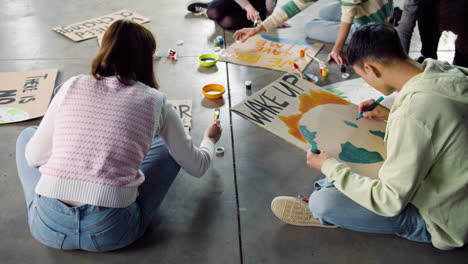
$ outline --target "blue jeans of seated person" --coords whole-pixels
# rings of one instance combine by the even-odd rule
[[[336,42],[341,23],[341,5],[340,1],[333,1],[322,6],[319,11],[319,16],[320,18],[312,20],[306,24],[306,33],[309,38],[320,41],[325,42],[334,43]],[[356,23],[351,25],[350,31],[345,42],[347,45],[352,35],[355,31],[360,25]]]
[[[309,201],[309,206],[314,216],[323,224],[328,225],[332,225],[356,231],[372,233],[391,234],[397,235],[413,241],[431,243],[431,235],[427,230],[425,222],[416,207],[410,204],[402,211],[400,215],[392,217],[386,217],[376,214],[369,210],[363,207],[346,196],[325,178],[315,182],[315,190],[311,195]]]
[[[35,194],[35,187],[41,176],[38,168],[28,166],[25,157],[25,147],[37,129],[37,127],[29,127],[22,131],[17,140],[16,149],[16,157],[18,172],[24,192],[28,214],[28,223],[33,237],[40,242],[50,247],[67,250],[80,249],[99,252],[113,250],[127,246],[143,235],[152,217],[164,198],[179,171],[180,167],[170,155],[162,139],[158,135],[154,138],[151,147],[140,168],[145,176],[145,181],[138,189],[139,194],[136,201],[126,208],[108,208],[101,211],[98,206],[86,205],[75,207],[69,207],[58,200]]]

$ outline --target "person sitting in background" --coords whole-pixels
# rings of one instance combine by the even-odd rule
[[[376,179],[355,173],[345,164],[323,152],[315,154],[308,150],[305,162],[309,167],[320,171],[327,177],[315,182],[315,190],[308,200],[283,196],[273,199],[271,206],[276,216],[286,223],[305,226],[335,226],[362,232],[393,234],[418,242],[432,243],[438,249],[446,250],[464,246],[468,239],[468,153],[465,149],[468,144],[468,69],[427,58],[422,65],[409,58],[403,49],[396,30],[388,24],[370,24],[356,30],[347,49],[347,60],[363,79],[384,95],[399,92],[391,109],[378,105],[375,109],[364,114],[364,118],[371,120],[388,120],[385,136],[387,156]],[[358,113],[375,101],[369,100],[359,106]]]
[[[334,61],[339,65],[347,64],[343,54],[343,49],[347,40],[359,26],[374,22],[380,22],[389,21],[392,12],[393,4],[393,0],[342,0],[328,3],[320,9],[320,19],[315,19],[306,24],[307,36],[312,39],[327,42],[335,43],[333,48],[328,57],[328,61]],[[262,32],[269,31],[279,26],[318,0],[291,0],[280,8],[275,10],[271,16],[254,28],[245,28],[235,32],[234,38],[239,41],[244,41],[252,36]]]
[[[209,19],[213,20],[223,28],[229,30],[234,30],[252,26],[257,21],[266,19],[272,12],[276,4],[277,0],[215,0],[211,2],[201,2],[198,0],[192,0],[187,3],[187,10],[196,14],[202,15],[206,15]]]

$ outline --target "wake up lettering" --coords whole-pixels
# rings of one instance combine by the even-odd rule
[[[53,29],[58,33],[65,35],[73,35],[81,40],[96,36],[104,33],[107,29],[114,21],[125,18],[137,23],[141,23],[146,20],[141,18],[134,16],[134,13],[129,11],[124,11],[111,14],[111,15],[89,20],[84,22],[66,26]]]
[[[274,89],[291,98],[295,98],[306,90],[296,85],[299,79],[299,77],[295,75],[284,75],[280,81],[276,82],[269,88],[254,97],[256,98],[249,99],[243,104],[250,109],[250,113],[243,113],[236,110],[230,110],[243,117],[259,124],[264,125],[266,122],[271,123],[280,112],[289,106],[289,102],[285,101],[279,102],[276,96],[272,96],[268,95],[268,92],[273,89]]]
[[[38,88],[40,81],[47,78],[48,74],[40,76],[35,76],[27,77],[23,85],[22,92],[23,96],[20,97],[18,103],[23,104],[34,101],[36,99],[34,93]],[[0,105],[4,105],[16,102],[16,96],[17,90],[0,90]]]

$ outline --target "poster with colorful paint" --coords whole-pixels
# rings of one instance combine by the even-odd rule
[[[235,43],[231,45],[220,54],[220,60],[223,61],[249,66],[266,68],[281,71],[288,72],[292,72],[292,66],[295,62],[302,72],[312,60],[309,56],[300,57],[300,50],[305,50],[305,55],[315,56],[323,46],[322,44],[306,41],[289,40],[282,38],[276,38],[265,35],[258,34],[250,38],[245,43]]]
[[[190,131],[192,126],[192,101],[190,100],[169,100],[178,114],[183,123],[184,129],[188,135]]]
[[[358,106],[315,85],[302,79],[296,74],[286,74],[271,84],[262,89],[239,104],[233,107],[231,111],[269,131],[305,151],[315,145],[321,150],[325,151],[331,156],[349,165],[354,172],[373,178],[378,177],[378,171],[386,158],[386,149],[383,141],[386,125],[384,121],[370,121],[363,119],[356,120]]]
[[[0,72],[0,82],[2,86],[0,89],[0,124],[4,124],[23,121],[43,116],[47,110],[55,84],[58,70],[56,69],[46,69],[24,72]]]
[[[100,17],[87,20],[70,25],[57,27],[53,28],[54,31],[67,37],[71,39],[76,42],[85,40],[96,37],[101,34],[103,34],[112,23],[120,19],[127,19],[137,23],[142,24],[150,21],[150,19],[130,10],[122,10]]]

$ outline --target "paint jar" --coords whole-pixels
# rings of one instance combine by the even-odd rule
[[[252,87],[252,81],[248,80],[249,81],[245,81],[245,85],[246,89],[250,90]]]
[[[221,36],[217,36],[216,39],[218,41],[218,45],[220,46],[224,45],[224,38]]]
[[[323,77],[327,77],[328,75],[328,68],[322,68],[324,69],[320,69],[321,74]]]
[[[219,156],[223,156],[225,151],[224,147],[217,147],[216,150],[216,155]]]
[[[303,58],[305,57],[305,50],[300,50],[299,55],[302,59]]]
[[[344,64],[340,66],[340,70],[342,73],[346,73],[346,67]]]

